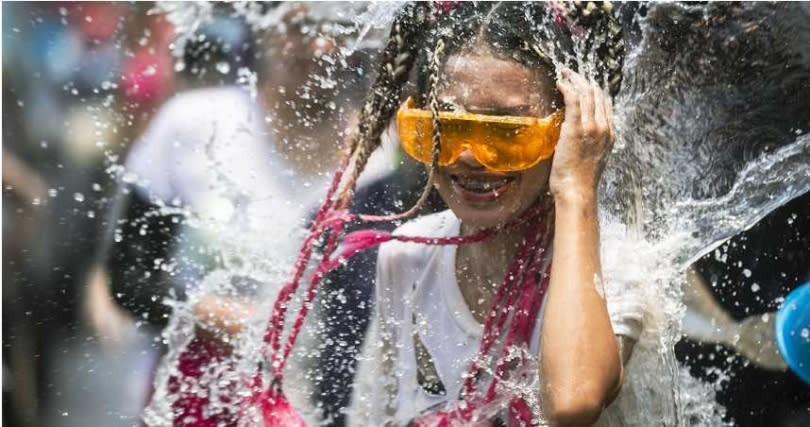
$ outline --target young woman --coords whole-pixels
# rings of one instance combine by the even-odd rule
[[[481,4],[462,3],[434,9],[435,19],[423,18],[436,36],[418,40],[403,53],[415,53],[419,82],[415,101],[409,99],[398,112],[399,135],[407,153],[434,167],[435,187],[450,209],[406,223],[395,232],[396,240],[381,245],[377,269],[377,322],[367,341],[366,360],[359,376],[372,376],[359,382],[354,397],[353,423],[436,425],[480,423],[530,424],[543,420],[558,425],[592,425],[622,388],[623,368],[641,329],[639,312],[623,310],[621,301],[606,301],[602,290],[597,210],[597,186],[614,138],[611,96],[598,83],[568,69],[557,70],[551,57],[569,54],[580,33],[582,42],[604,39],[603,45],[593,47],[601,61],[596,70],[614,93],[619,88],[621,63],[621,38],[608,4],[593,5]],[[408,39],[408,21],[404,18],[394,24],[391,37]]]
[[[282,287],[265,330],[258,368],[249,381],[242,381],[232,415],[252,425],[303,425],[303,420],[284,397],[284,370],[322,277],[345,258],[379,243],[375,329],[366,338],[369,365],[360,368],[370,387],[356,387],[350,425],[412,424],[417,425],[533,425],[545,420],[560,425],[594,424],[621,388],[624,364],[640,331],[639,314],[607,285],[603,294],[597,215],[597,186],[613,137],[611,96],[619,89],[623,52],[620,32],[609,3],[409,3],[397,14],[377,72],[341,169],[336,175],[299,254],[292,280]],[[348,210],[359,174],[395,114],[402,146],[412,157],[429,165],[428,184],[416,205],[400,215],[381,217],[351,214]],[[361,231],[344,236],[345,227],[354,221],[371,223],[405,218],[415,213],[435,185],[450,210],[411,221],[392,234],[381,231]],[[292,304],[316,247],[322,254],[299,304]],[[590,72],[600,84],[571,70],[578,54],[596,66]],[[409,99],[403,95],[411,75],[416,74],[416,89]],[[297,309],[295,320],[284,327],[289,309]]]

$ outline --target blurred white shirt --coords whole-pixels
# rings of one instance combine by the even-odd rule
[[[325,191],[326,178],[301,178],[276,150],[266,119],[266,112],[244,89],[228,86],[192,90],[176,95],[161,108],[134,147],[126,163],[124,179],[135,180],[137,190],[155,202],[187,210],[198,221],[195,225],[231,240],[234,233],[268,233],[263,237],[280,253],[293,253],[299,248],[296,234],[305,223],[308,209],[313,209]]]

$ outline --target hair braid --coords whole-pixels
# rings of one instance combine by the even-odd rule
[[[428,4],[420,3],[413,3],[405,6],[392,23],[389,39],[381,55],[377,76],[368,94],[360,116],[358,132],[351,140],[348,152],[352,159],[351,171],[337,206],[344,207],[349,203],[357,181],[371,154],[379,144],[381,134],[386,128],[394,112],[399,105],[401,95],[425,33],[425,25],[430,19],[430,8]]]
[[[622,80],[622,70],[625,53],[625,49],[623,37],[623,31],[615,16],[613,4],[608,1],[598,3],[591,1],[586,2],[574,1],[569,10],[569,16],[575,24],[589,30],[585,46],[590,49],[594,49],[598,60],[597,67],[598,77],[606,79],[611,96],[618,95]]]
[[[407,211],[397,214],[383,217],[366,215],[360,217],[366,221],[399,220],[415,215],[424,204],[428,198],[433,187],[436,173],[438,168],[441,143],[441,125],[439,118],[438,84],[445,47],[445,38],[447,35],[442,32],[437,31],[435,35],[436,42],[432,53],[428,67],[428,102],[432,117],[432,149],[431,162],[428,168],[428,178],[420,196],[414,205],[410,207]],[[434,6],[434,10],[432,16],[438,16],[439,6]]]
[[[441,146],[441,124],[439,118],[438,85],[441,68],[441,59],[443,55],[445,47],[445,43],[442,34],[437,34],[435,46],[431,60],[429,70],[430,75],[429,80],[429,101],[432,118],[432,149],[431,162],[428,168],[428,176],[427,181],[419,198],[410,209],[397,217],[407,217],[416,213],[428,198],[433,186],[439,163],[439,159]]]
[[[432,136],[432,152],[430,170],[431,176],[438,165],[441,142],[441,124],[439,120],[438,84],[441,62],[440,62],[444,47],[444,40],[438,35],[429,70],[430,74],[429,104],[432,117],[432,125],[433,129]]]

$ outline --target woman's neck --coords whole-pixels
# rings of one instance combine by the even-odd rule
[[[519,226],[508,229],[502,230],[492,238],[478,243],[462,245],[458,248],[455,262],[457,282],[461,292],[475,319],[480,323],[484,322],[489,312],[494,294],[502,282],[511,262],[514,258],[524,235],[524,227]],[[479,231],[466,226],[462,223],[460,232],[463,236]]]

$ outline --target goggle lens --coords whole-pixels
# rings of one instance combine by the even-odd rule
[[[524,170],[533,166],[552,155],[558,139],[563,116],[559,111],[543,119],[528,117],[492,116],[475,114],[442,112],[438,115],[441,126],[441,149],[439,155],[439,166],[446,166],[455,162],[464,150],[468,149],[479,163],[492,170],[505,172]],[[402,146],[411,157],[425,164],[430,164],[432,153],[432,114],[428,111],[414,108],[413,100],[409,98],[397,115],[398,130]]]

